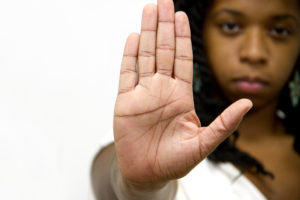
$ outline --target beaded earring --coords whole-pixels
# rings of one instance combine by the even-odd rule
[[[293,80],[289,82],[289,86],[290,92],[291,103],[294,108],[298,106],[300,95],[300,76],[298,70],[296,70],[294,74],[294,78]]]

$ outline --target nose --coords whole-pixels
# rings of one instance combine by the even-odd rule
[[[245,31],[243,40],[241,44],[240,54],[240,58],[241,62],[246,63],[253,65],[263,65],[267,63],[268,55],[268,51],[266,37],[263,32],[263,31],[258,28],[253,28]]]

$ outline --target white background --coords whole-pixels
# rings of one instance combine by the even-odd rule
[[[103,134],[112,128],[113,109],[118,85],[119,69],[124,44],[126,38],[130,32],[139,32],[142,9],[147,2],[156,2],[153,0],[0,0],[0,199],[11,200],[55,200],[59,199],[68,200],[80,200],[87,199],[88,163],[93,152],[88,148],[100,142]]]

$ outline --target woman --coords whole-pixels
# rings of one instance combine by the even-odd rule
[[[150,4],[144,7],[141,34],[131,34],[126,42],[120,76],[119,94],[116,102],[114,120],[114,144],[103,149],[95,161],[93,172],[95,176],[100,176],[94,188],[100,199],[213,199],[217,198],[228,199],[300,199],[300,193],[296,186],[300,184],[299,130],[296,123],[296,117],[298,112],[299,85],[298,74],[300,47],[300,3],[296,0],[259,0],[249,1],[245,0],[181,1],[175,2],[177,10],[185,10],[190,18],[192,32],[193,50],[188,19],[185,13],[181,12],[174,13],[173,1],[168,0],[158,0],[158,6]],[[192,89],[193,65],[195,69],[194,93]],[[237,168],[243,173],[239,177]],[[230,136],[234,129],[238,131]],[[214,151],[223,140],[225,141]]]

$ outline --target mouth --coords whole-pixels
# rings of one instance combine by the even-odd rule
[[[239,78],[234,80],[234,83],[236,87],[240,92],[248,94],[256,94],[262,92],[264,88],[267,84],[267,82],[259,78],[253,77],[246,77],[242,78]]]

